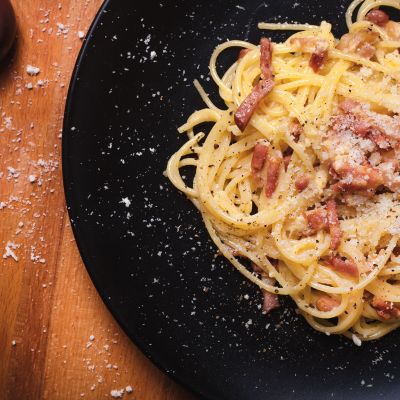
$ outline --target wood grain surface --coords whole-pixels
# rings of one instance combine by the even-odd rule
[[[18,39],[11,59],[2,67],[0,77],[0,399],[95,399],[112,398],[111,391],[125,389],[120,393],[123,399],[181,400],[195,398],[164,375],[145,358],[123,333],[104,306],[86,273],[75,244],[65,207],[61,173],[61,131],[65,100],[70,78],[77,55],[82,43],[78,32],[86,32],[102,1],[98,0],[12,0],[18,23]],[[37,76],[30,76],[26,70],[29,64],[41,69]]]

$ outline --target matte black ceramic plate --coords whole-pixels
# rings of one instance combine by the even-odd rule
[[[364,344],[359,348],[349,341],[336,336],[326,336],[315,332],[295,313],[293,304],[287,300],[282,311],[266,317],[260,311],[261,298],[258,290],[250,284],[223,259],[215,257],[216,250],[208,238],[198,213],[189,201],[175,190],[163,175],[168,158],[186,140],[175,130],[194,109],[203,107],[192,83],[198,77],[212,95],[216,93],[208,77],[208,61],[214,46],[228,39],[245,39],[258,43],[261,34],[256,27],[257,21],[292,21],[319,23],[322,18],[331,21],[337,34],[344,32],[343,13],[349,1],[304,0],[238,1],[225,0],[203,1],[166,0],[154,1],[115,0],[107,2],[97,18],[79,59],[69,95],[63,140],[63,161],[66,197],[75,235],[84,261],[97,288],[110,310],[132,340],[161,368],[180,382],[208,399],[375,399],[381,396],[387,399],[400,398],[398,333],[392,333],[378,342]],[[230,53],[221,62],[231,62],[237,55]],[[282,40],[285,33],[272,34],[273,40]]]

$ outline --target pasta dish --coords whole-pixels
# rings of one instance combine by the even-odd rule
[[[289,30],[295,32],[283,43],[274,43],[264,35],[257,45],[236,39],[219,45],[211,56],[209,69],[226,109],[216,107],[197,80],[194,84],[207,106],[194,112],[178,130],[188,135],[188,141],[171,157],[166,172],[173,185],[186,195],[200,211],[208,232],[221,253],[246,277],[263,291],[263,311],[267,313],[279,307],[279,295],[290,296],[303,316],[313,328],[326,334],[342,334],[353,340],[355,344],[379,338],[400,326],[400,24],[389,18],[390,7],[400,9],[400,0],[354,0],[346,12],[348,32],[338,39],[333,36],[330,23],[324,21],[319,25],[258,23],[261,30]],[[218,55],[232,47],[237,48],[238,60],[220,75],[217,66]],[[183,167],[194,168],[195,175],[190,183],[182,172]],[[211,127],[207,132],[200,131],[204,126]]]

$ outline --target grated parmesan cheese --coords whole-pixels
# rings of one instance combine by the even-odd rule
[[[130,207],[131,203],[131,200],[127,197],[123,198],[122,199],[120,202],[121,203],[123,203],[127,208]]]
[[[112,389],[110,393],[111,397],[116,398],[122,398],[124,393],[124,389],[114,389],[113,391]]]
[[[31,65],[27,65],[26,70],[27,74],[31,76],[35,76],[39,74],[40,72],[40,68],[39,68]]]
[[[357,335],[353,334],[352,335],[352,339],[355,345],[359,346],[360,347],[362,345],[362,341],[361,340]]]
[[[125,389],[126,393],[132,393],[133,391],[133,390],[132,386],[128,385]]]

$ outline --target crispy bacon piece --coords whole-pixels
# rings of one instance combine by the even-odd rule
[[[335,256],[331,255],[326,261],[329,266],[336,271],[340,273],[346,274],[356,278],[360,277],[359,276],[359,272],[356,264],[348,260],[344,260],[339,256]]]
[[[242,48],[244,49],[241,49],[239,53],[238,60],[239,60],[244,57],[247,53],[251,51],[251,50],[247,48]]]
[[[376,133],[377,129],[373,126],[370,120],[362,113],[361,109],[361,105],[357,102],[350,99],[346,99],[338,105],[344,112],[344,114],[338,115],[332,118],[333,128],[336,133],[340,133],[342,131],[349,130],[359,136],[373,140],[373,137],[369,136],[377,136]]]
[[[400,24],[394,21],[388,21],[384,28],[389,37],[393,40],[400,40]]]
[[[328,49],[318,44],[316,47],[316,50],[312,53],[309,64],[315,73],[317,73],[322,69],[325,64],[328,53]]]
[[[236,124],[241,131],[244,131],[258,105],[272,90],[275,84],[273,78],[271,67],[272,55],[272,45],[268,38],[262,38],[260,42],[261,52],[260,60],[261,74],[261,79],[242,103],[237,110],[234,117]]]
[[[265,163],[268,151],[268,146],[262,143],[256,143],[255,147],[254,148],[253,155],[251,163],[252,171],[257,172],[261,171]]]
[[[327,211],[322,208],[318,208],[308,212],[305,214],[305,218],[307,222],[309,228],[306,233],[305,236],[309,236],[313,235],[319,231],[322,230],[328,230],[329,228],[327,215]]]
[[[274,294],[269,292],[265,290],[262,290],[263,296],[263,306],[262,310],[267,314],[271,311],[280,307],[279,299],[277,294]]]
[[[270,40],[266,38],[261,38],[260,43],[260,50],[261,54],[260,59],[261,74],[261,78],[265,80],[273,79],[272,68],[271,70],[272,58],[272,44]]]
[[[343,35],[338,44],[337,49],[347,53],[352,53],[360,55],[361,57],[369,59],[375,54],[376,48],[373,46],[379,41],[379,34],[373,31],[367,30],[360,30],[360,31],[349,33]]]
[[[275,309],[280,307],[279,299],[277,294],[271,293],[263,289],[261,291],[263,295],[263,311],[267,314],[271,311]],[[276,280],[267,276],[263,269],[262,269],[256,264],[252,262],[251,264],[253,271],[262,275],[262,280],[267,284],[271,285],[271,286],[275,285],[276,281]]]
[[[329,44],[327,40],[309,36],[311,37],[295,38],[291,38],[290,42],[297,50],[303,52],[312,53],[309,64],[313,70],[313,71],[317,73],[321,70],[325,63],[329,48]]]
[[[376,9],[369,11],[365,18],[366,20],[375,24],[379,26],[384,27],[389,21],[389,17],[384,11],[377,9]]]
[[[281,167],[283,160],[281,153],[275,150],[276,151],[269,151],[267,155],[266,166],[266,170],[267,180],[265,186],[265,191],[267,198],[271,198],[276,189],[279,177]]]
[[[365,192],[365,194],[372,193],[376,190],[377,187],[383,184],[383,176],[374,168],[367,165],[361,165],[353,166],[348,163],[346,163],[339,167],[335,167],[335,163],[333,163],[332,168],[336,174],[340,177],[340,181],[332,186],[335,192],[339,192],[356,191]]]
[[[268,145],[261,143],[256,143],[254,149],[251,163],[252,175],[254,181],[257,187],[262,187],[263,185],[262,171],[267,157],[268,151]]]
[[[279,299],[277,294],[271,293],[267,291],[262,289],[263,299],[263,311],[267,314],[271,311],[280,307]],[[274,286],[276,282],[276,280],[272,278],[266,277],[264,273],[262,280],[267,284]]]
[[[237,110],[234,117],[236,124],[241,131],[244,131],[250,120],[259,103],[271,92],[275,84],[273,80],[260,80],[257,85],[253,88],[252,92],[246,97]]]
[[[339,104],[340,109],[346,114],[334,117],[334,121],[337,126],[342,126],[343,129],[348,128],[359,136],[366,137],[369,132],[374,129],[371,119],[367,117],[361,107],[360,103],[354,100],[350,99],[346,99]]]
[[[280,169],[283,160],[281,152],[269,148],[268,145],[261,143],[257,143],[254,148],[251,165],[252,171],[252,176],[257,187],[265,186],[266,197],[271,198],[276,189],[279,177]]]
[[[346,114],[334,117],[335,124],[339,126],[346,127],[351,130],[359,136],[366,137],[371,140],[381,149],[397,148],[400,140],[400,120],[398,116],[393,117],[386,115],[377,113],[363,109],[360,103],[346,98],[340,105],[340,106]]]
[[[321,230],[329,231],[331,238],[331,244],[330,246],[332,250],[336,250],[339,246],[342,235],[342,231],[341,230],[337,212],[336,204],[335,200],[328,200],[326,207],[326,209],[322,208],[318,208],[308,212],[304,215],[308,225],[308,229],[304,232],[303,231],[303,236],[310,236],[315,234]]]
[[[320,51],[312,53],[310,60],[310,65],[314,72],[317,73],[321,70],[325,63],[326,58],[327,56],[327,52],[325,52]]]
[[[265,180],[263,176],[263,170],[265,163],[268,151],[268,145],[261,143],[256,143],[253,152],[251,163],[252,177],[255,184],[258,189],[264,186],[264,182]]]
[[[328,200],[327,205],[327,218],[331,239],[331,249],[335,251],[339,247],[342,236],[342,232],[340,227],[340,223],[338,217],[336,204],[335,200]]]
[[[328,134],[328,140],[325,141],[331,162],[330,169],[331,176],[340,181],[333,186],[334,191],[341,192],[357,191],[367,196],[373,193],[381,185],[389,186],[389,182],[393,183],[390,174],[398,168],[397,163],[393,163],[394,157],[389,160],[390,164],[382,165],[382,155],[388,152],[391,147],[397,148],[400,140],[400,122],[398,118],[376,113],[365,109],[357,102],[351,99],[347,99],[338,105],[344,113],[332,118],[332,129]],[[386,152],[381,154],[381,149]]]
[[[395,318],[400,318],[400,313],[399,304],[397,303],[389,302],[382,299],[376,296],[374,296],[371,305],[375,309],[377,313],[382,319],[387,320]]]
[[[320,295],[317,301],[316,302],[316,308],[320,311],[327,312],[332,311],[332,310],[340,305],[340,301],[334,298],[327,295]]]
[[[308,175],[300,175],[295,181],[295,185],[296,189],[300,192],[304,191],[309,185],[310,183],[310,176]]]
[[[303,236],[311,236],[315,234],[321,230],[329,231],[331,238],[331,244],[330,246],[332,250],[337,250],[340,244],[342,233],[339,222],[335,200],[329,200],[326,205],[326,209],[322,208],[318,208],[308,212],[304,215],[308,225],[308,229],[304,232],[303,231]]]

